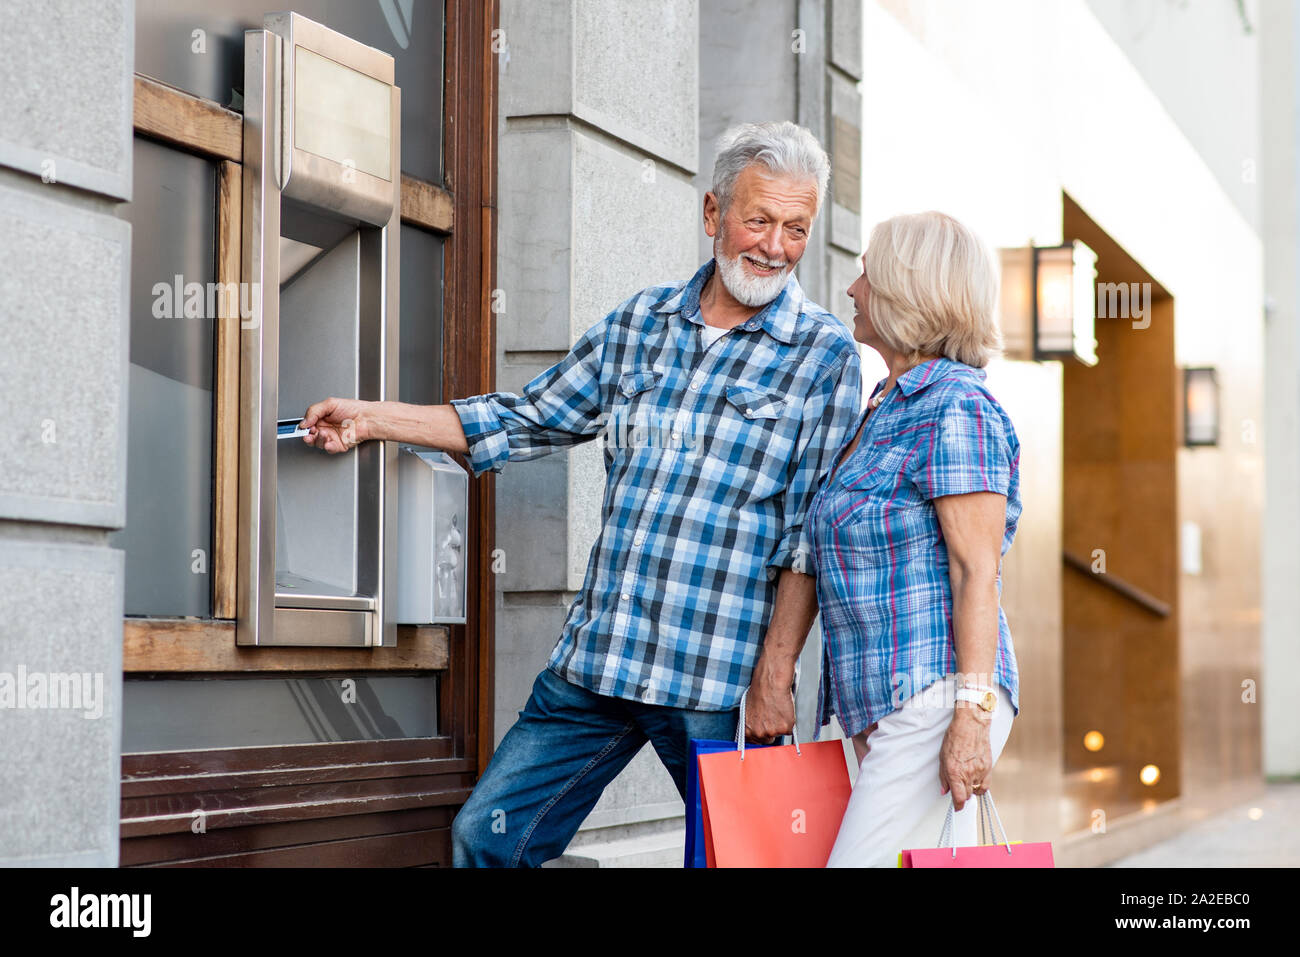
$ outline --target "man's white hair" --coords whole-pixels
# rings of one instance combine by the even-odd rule
[[[771,174],[814,180],[817,186],[817,203],[815,214],[819,213],[827,189],[830,167],[828,155],[811,131],[788,121],[738,125],[729,129],[720,137],[713,175],[712,191],[717,199],[721,212],[725,213],[732,198],[735,182],[744,169],[754,163],[762,164]]]

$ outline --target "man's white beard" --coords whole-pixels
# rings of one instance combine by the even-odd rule
[[[788,261],[780,271],[765,277],[755,276],[747,272],[740,257],[727,258],[721,248],[723,238],[721,232],[714,242],[714,253],[719,275],[726,289],[739,302],[748,307],[761,307],[775,299],[785,286],[791,267]],[[760,259],[763,265],[770,264]]]

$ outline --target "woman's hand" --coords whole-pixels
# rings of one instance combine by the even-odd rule
[[[304,442],[332,453],[345,452],[372,437],[368,415],[369,406],[377,404],[354,399],[329,398],[311,405],[299,426],[309,430],[309,434],[303,437]]]
[[[954,709],[954,715],[942,743],[940,757],[940,777],[942,793],[946,794],[951,790],[954,809],[960,811],[967,800],[974,794],[988,792],[991,774],[992,760],[988,721],[977,716],[972,707],[960,705]]]

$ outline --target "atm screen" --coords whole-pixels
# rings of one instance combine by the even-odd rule
[[[295,49],[293,130],[294,147],[391,182],[390,146],[392,86],[298,45]]]

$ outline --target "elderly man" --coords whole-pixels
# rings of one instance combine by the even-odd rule
[[[514,394],[494,393],[430,407],[331,399],[312,405],[303,421],[307,442],[336,453],[367,439],[395,440],[467,453],[475,475],[600,437],[607,471],[601,531],[559,639],[516,724],[509,730],[452,829],[456,866],[534,866],[560,855],[609,782],[649,740],[684,795],[690,738],[734,738],[740,698],[748,692],[746,732],[751,741],[769,741],[792,730],[794,666],[817,609],[805,515],[813,490],[861,407],[860,364],[852,336],[839,320],[805,298],[794,273],[827,190],[828,159],[812,133],[789,122],[733,128],[723,139],[702,213],[715,256],[688,281],[652,286],[632,296],[585,332],[565,358]]]

